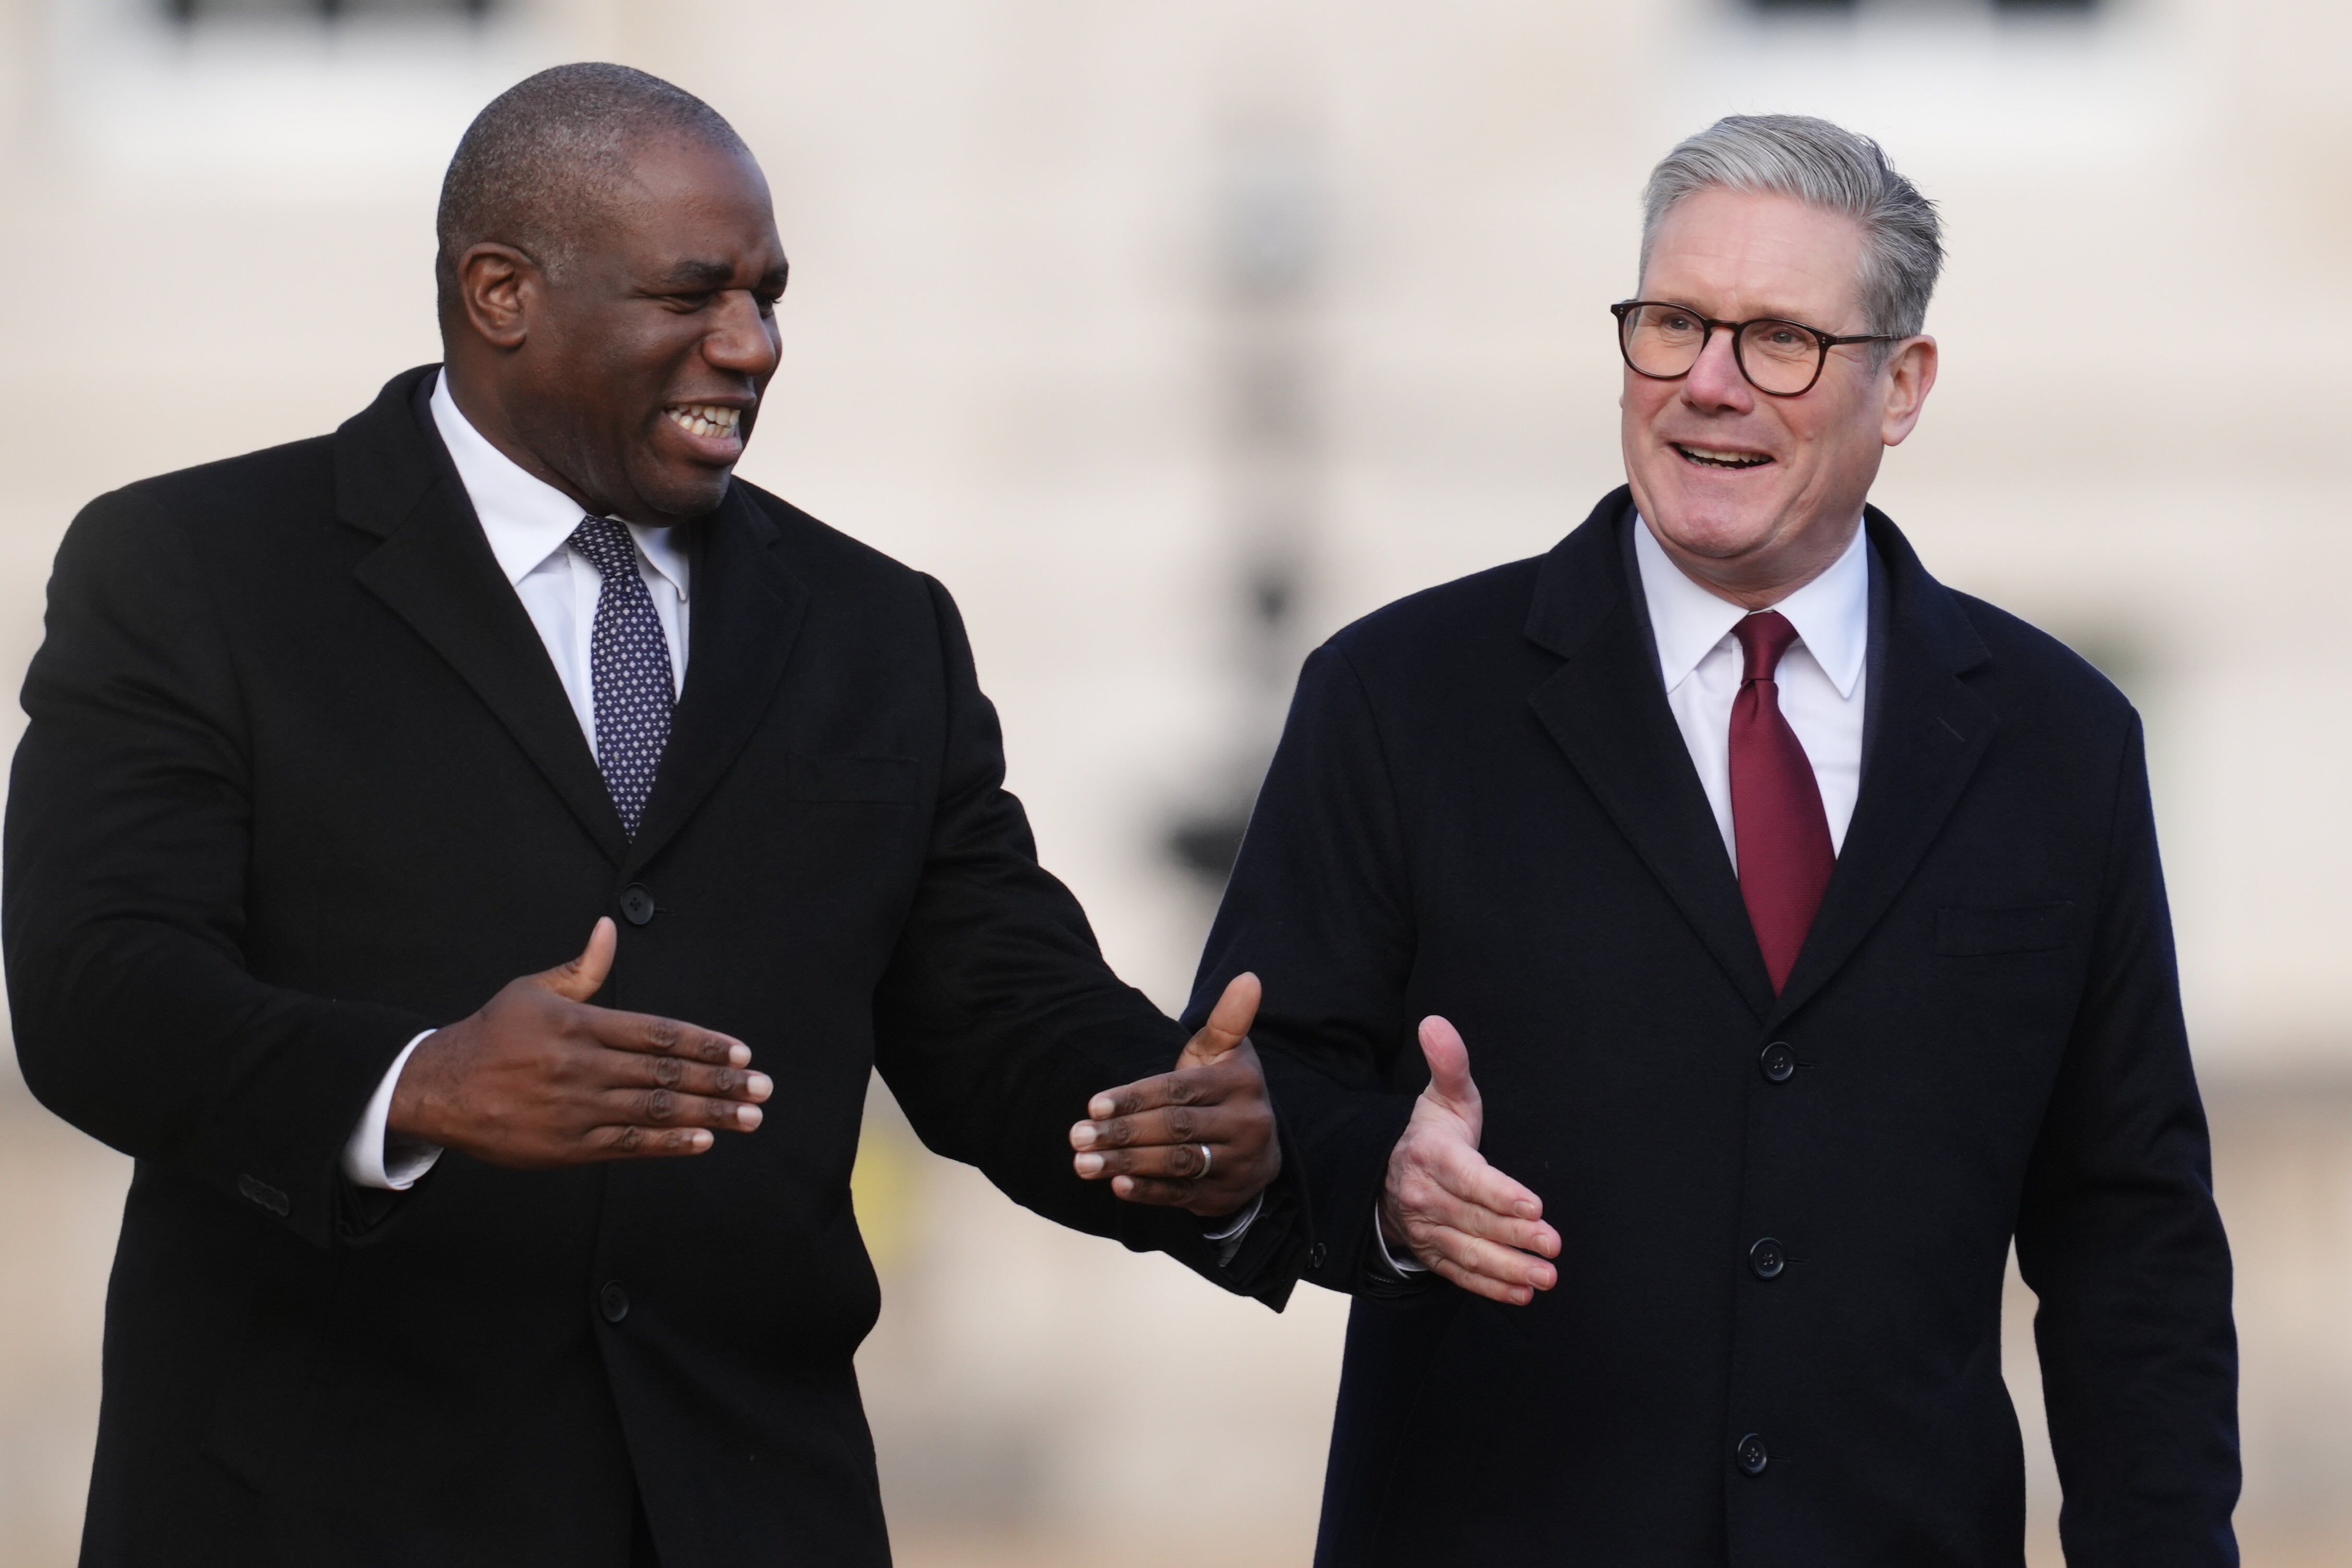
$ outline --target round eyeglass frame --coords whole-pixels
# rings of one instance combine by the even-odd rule
[[[1820,381],[1832,348],[1847,344],[1903,342],[1901,335],[1885,334],[1837,335],[1787,318],[1767,317],[1734,321],[1707,318],[1686,306],[1659,300],[1627,300],[1608,307],[1617,321],[1620,352],[1628,368],[1647,379],[1674,382],[1685,378],[1696,365],[1717,329],[1730,331],[1735,363],[1745,381],[1759,392],[1774,397],[1794,397],[1807,395]],[[1705,333],[1690,369],[1674,375],[1662,375],[1642,369],[1633,362],[1626,338],[1628,314],[1633,310],[1645,306],[1682,311],[1702,324]],[[1817,344],[1816,367],[1811,378],[1798,390],[1783,392],[1763,386],[1747,369],[1741,346],[1744,331],[1748,327],[1767,323],[1792,328],[1811,337]]]

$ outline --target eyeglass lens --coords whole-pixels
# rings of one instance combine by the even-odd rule
[[[1736,355],[1747,378],[1762,392],[1786,395],[1805,392],[1818,376],[1826,353],[1816,335],[1798,323],[1760,319],[1745,324],[1739,334]],[[1664,379],[1678,378],[1693,369],[1711,335],[1702,318],[1692,312],[1666,305],[1641,304],[1625,312],[1621,331],[1626,359],[1639,374]]]

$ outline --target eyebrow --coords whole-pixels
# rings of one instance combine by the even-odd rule
[[[676,264],[661,279],[663,285],[675,288],[713,290],[724,289],[731,284],[736,272],[733,265],[713,260],[687,260]],[[764,274],[752,288],[782,290],[787,281],[789,264],[780,264]]]

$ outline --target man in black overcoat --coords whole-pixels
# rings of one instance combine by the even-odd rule
[[[2047,635],[1937,582],[1868,493],[1884,451],[1913,429],[1937,366],[1922,321],[1942,254],[1936,213],[1867,141],[1816,120],[1730,119],[1677,147],[1650,182],[1639,298],[1619,305],[1627,479],[1549,553],[1413,595],[1347,627],[1310,658],[1204,960],[1196,1009],[1245,966],[1267,987],[1255,1035],[1312,1186],[1318,1283],[1355,1294],[1326,1486],[1318,1563],[1978,1568],[2023,1560],[2021,1433],[2001,1376],[2000,1306],[2011,1245],[2032,1289],[2068,1561],[2081,1568],[2230,1564],[2238,1471],[2230,1267],[2182,1018],[2137,714],[2109,682]],[[2082,302],[2049,299],[2050,353],[2096,353],[2067,330]]]
[[[406,373],[333,435],[137,484],[91,503],[60,548],[7,806],[5,941],[18,1053],[29,1085],[57,1112],[137,1159],[106,1310],[103,1402],[81,1561],[94,1568],[880,1564],[889,1554],[851,1359],[879,1304],[848,1188],[870,1074],[878,1068],[922,1138],[1055,1220],[1173,1254],[1223,1284],[1280,1301],[1287,1222],[1269,1103],[1246,1041],[1252,982],[1195,1041],[1106,970],[1076,902],[1038,866],[959,617],[944,589],[730,476],[775,365],[785,262],[757,164],[709,106],[640,72],[591,65],[542,72],[487,108],[453,162],[439,214],[444,365]],[[1130,1139],[1116,1173],[1070,1144],[1094,1094],[1120,1083],[1128,1110],[1181,1101],[1181,1139]]]

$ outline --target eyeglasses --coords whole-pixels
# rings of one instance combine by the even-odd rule
[[[1731,331],[1735,362],[1746,380],[1759,391],[1778,397],[1801,396],[1818,382],[1832,348],[1846,344],[1901,342],[1895,334],[1835,335],[1799,322],[1768,317],[1736,322],[1706,318],[1685,307],[1657,301],[1630,300],[1609,307],[1618,322],[1621,351],[1629,368],[1648,379],[1678,380],[1691,373],[1717,329]]]

